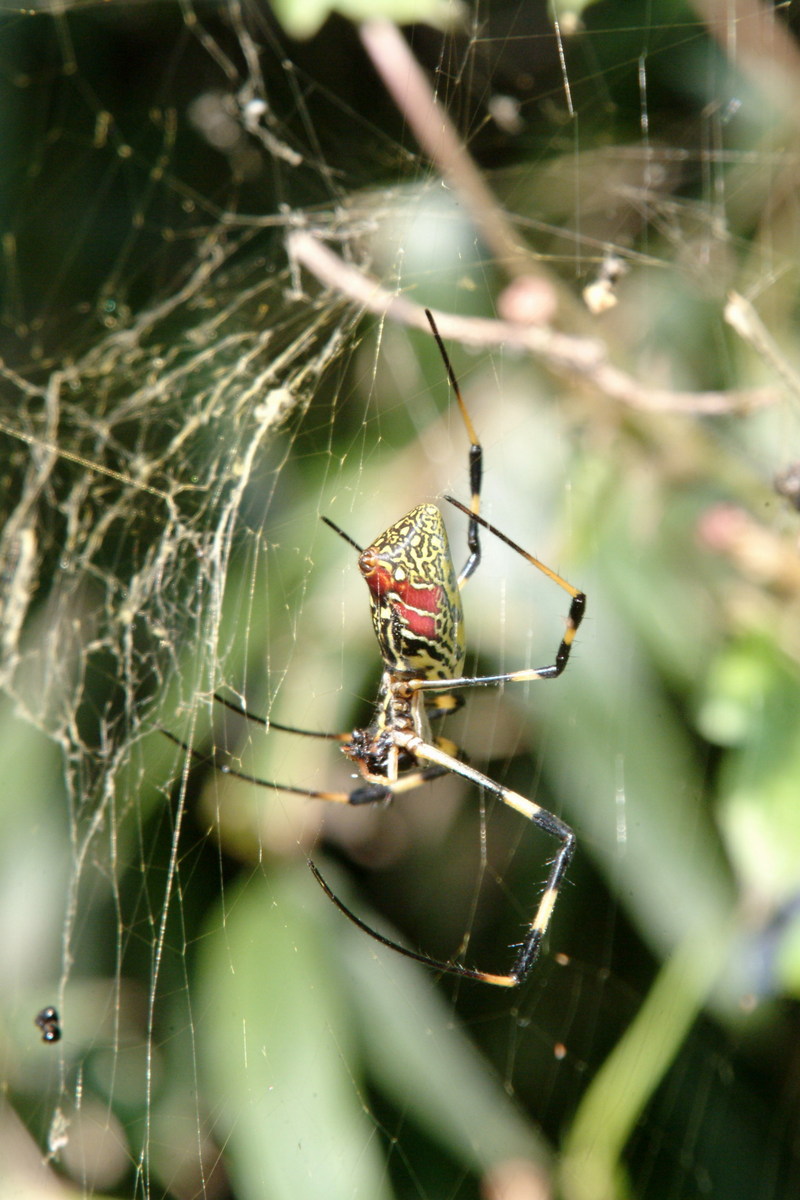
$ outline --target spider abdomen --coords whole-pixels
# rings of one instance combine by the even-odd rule
[[[393,672],[426,679],[454,678],[462,673],[465,652],[462,605],[445,527],[440,511],[434,504],[423,504],[414,508],[377,538],[359,557],[359,567],[369,588],[373,623],[383,659]]]

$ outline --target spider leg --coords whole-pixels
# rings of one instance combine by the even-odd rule
[[[429,721],[439,720],[458,711],[463,707],[464,701],[463,697],[447,692],[433,694],[428,701],[426,697],[426,712]]]
[[[457,578],[459,591],[477,569],[481,560],[481,553],[479,531],[480,495],[481,491],[483,451],[462,396],[460,387],[448,354],[431,312],[425,308],[426,315],[448,374],[470,442],[468,463],[471,498],[470,509],[466,510],[470,516],[467,536],[468,546],[468,557]]]
[[[349,795],[349,803],[355,805],[391,800],[396,796],[421,786],[448,773],[447,769],[439,765],[407,772],[391,782],[385,784],[377,783],[368,783],[353,790]]]
[[[360,554],[363,553],[363,548],[348,534],[332,520],[323,514],[320,519],[326,524],[354,549]]]
[[[569,594],[573,599],[582,598],[585,604],[585,594],[571,584],[551,568],[531,554],[496,527],[455,498],[445,493],[444,499],[469,517],[471,522],[475,522],[491,533],[513,550]]]
[[[452,688],[464,688],[474,686],[489,686],[509,682],[526,682],[557,678],[564,670],[567,664],[577,628],[583,615],[581,610],[576,617],[572,614],[576,603],[572,604],[568,620],[566,633],[557,650],[555,662],[546,666],[535,668],[524,668],[516,671],[487,676],[468,677],[440,680],[413,680],[409,682],[409,688],[414,691],[444,692]]]
[[[506,788],[469,765],[448,754],[439,747],[425,742],[415,734],[397,732],[394,736],[397,743],[417,759],[435,764],[470,781],[478,787],[493,794],[505,804],[519,812],[543,830],[559,840],[561,845],[551,864],[549,875],[534,915],[511,970],[506,975],[490,975],[480,972],[470,976],[502,986],[515,986],[524,981],[534,966],[551,919],[558,892],[574,852],[575,836],[571,829],[559,818],[534,802]]]
[[[350,910],[332,890],[313,860],[307,859],[309,868],[327,896],[346,917],[363,932],[390,949],[439,972],[504,987],[516,987],[524,981],[534,967],[550,922],[560,887],[574,852],[575,836],[570,828],[556,816],[532,801],[504,787],[455,757],[440,746],[427,743],[414,734],[395,732],[395,742],[419,760],[430,762],[435,766],[402,777],[386,788],[394,794],[427,781],[437,775],[452,773],[460,776],[491,793],[561,842],[560,848],[551,864],[549,875],[532,921],[509,972],[502,974],[490,973],[451,961],[438,960],[402,945],[375,930]]]
[[[372,803],[385,803],[397,795],[423,785],[447,773],[447,768],[435,765],[415,771],[408,772],[391,783],[367,782],[349,791],[321,791],[270,781],[238,769],[212,755],[206,755],[190,746],[164,727],[158,727],[161,733],[199,762],[213,765],[220,773],[263,788],[325,801],[359,806]],[[346,740],[351,735],[326,735]]]
[[[351,803],[351,792],[319,791],[266,780],[238,769],[212,755],[206,755],[190,746],[166,729],[159,726],[159,731],[172,742],[200,762],[212,765],[221,773],[254,785],[264,788],[331,802],[347,804]],[[373,800],[384,799],[387,797],[375,795]]]
[[[310,858],[306,860],[312,873],[328,898],[356,927],[379,943],[402,955],[437,971],[483,982],[493,983],[499,986],[515,986],[520,981],[510,976],[496,976],[462,966],[456,963],[440,961],[402,945],[375,930],[350,910],[333,891],[314,862]]]
[[[526,551],[510,538],[459,501],[446,494],[445,499],[469,517],[471,523],[475,522],[489,531],[565,591],[571,598],[565,632],[556,651],[555,661],[547,666],[523,669],[489,676],[467,677],[434,680],[420,679],[411,680],[408,685],[413,691],[444,692],[457,688],[495,685],[506,682],[522,682],[557,678],[566,668],[574,640],[586,610],[586,595],[545,564]]]
[[[214,699],[220,704],[248,720],[261,726],[268,730],[273,729],[302,736],[344,742],[350,737],[350,733],[335,733],[306,730],[276,722],[253,713],[237,703],[226,698],[218,693],[214,693]]]

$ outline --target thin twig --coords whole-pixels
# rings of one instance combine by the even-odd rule
[[[422,148],[468,209],[478,231],[500,266],[513,276],[529,274],[534,266],[531,254],[517,234],[469,153],[444,108],[439,104],[426,76],[396,25],[386,20],[372,20],[361,24],[360,31],[362,42],[377,72]]]
[[[800,399],[800,378],[787,359],[752,305],[746,298],[736,292],[731,292],[724,311],[725,320],[743,340],[747,342],[761,358],[783,381],[795,400]]]
[[[496,319],[459,316],[433,309],[434,318],[442,337],[477,347],[500,346],[527,352],[556,372],[585,380],[607,395],[639,410],[714,415],[748,411],[776,403],[782,396],[776,389],[763,388],[726,391],[684,392],[649,387],[608,362],[606,346],[598,340],[577,338],[540,326],[524,325]],[[323,285],[357,303],[366,311],[424,331],[429,329],[424,307],[402,295],[390,293],[377,280],[344,261],[318,237],[307,231],[297,230],[288,234],[287,247],[290,259],[306,268]]]

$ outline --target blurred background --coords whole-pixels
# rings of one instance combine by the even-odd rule
[[[119,3],[1,8],[2,322],[0,329],[0,762],[0,1080],[0,1195],[465,1200],[783,1198],[798,1193],[800,903],[800,390],[797,359],[799,57],[792,4],[678,2],[399,4],[377,8],[266,3]],[[471,691],[445,728],[473,765],[567,820],[579,841],[540,965],[516,992],[437,975],[378,946],[334,909],[306,868],[309,853],[358,917],[414,949],[497,973],[508,970],[556,846],[517,815],[449,776],[386,807],[329,805],[267,785],[348,791],[353,781],[335,742],[266,730],[214,700],[215,692],[262,718],[308,730],[343,732],[368,722],[381,668],[355,551],[319,519],[326,515],[363,547],[417,503],[469,495],[466,434],[421,306],[434,308],[485,456],[483,511],[491,523],[588,593],[588,610],[568,668],[558,681]],[[470,674],[552,663],[567,613],[566,595],[488,533],[481,566],[464,595]],[[443,503],[457,568],[467,555],[465,521]]]

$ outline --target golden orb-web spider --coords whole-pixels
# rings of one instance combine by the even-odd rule
[[[480,516],[482,449],[467,411],[456,376],[431,312],[425,311],[449,376],[470,442],[469,467],[471,502],[469,508],[449,495],[443,498],[469,517],[467,561],[456,576],[441,512],[429,502],[414,508],[364,549],[327,517],[321,518],[359,553],[358,566],[368,585],[374,629],[383,661],[383,671],[372,720],[367,727],[340,734],[309,732],[258,717],[219,695],[217,701],[267,728],[338,741],[344,754],[355,764],[363,782],[350,792],[316,791],[259,779],[221,763],[219,770],[263,787],[349,805],[383,802],[444,774],[455,773],[510,806],[561,842],[532,921],[509,972],[496,974],[437,959],[399,945],[366,925],[334,894],[311,858],[308,866],[329,898],[358,928],[389,948],[439,971],[500,986],[515,987],[527,977],[534,965],[576,842],[573,832],[562,820],[533,801],[513,792],[459,759],[457,747],[445,738],[431,738],[429,720],[453,711],[460,705],[454,689],[557,678],[567,666],[572,643],[585,611],[586,596]],[[465,644],[460,592],[481,562],[479,530],[482,526],[559,586],[571,597],[566,629],[552,665],[478,677],[464,676]]]

